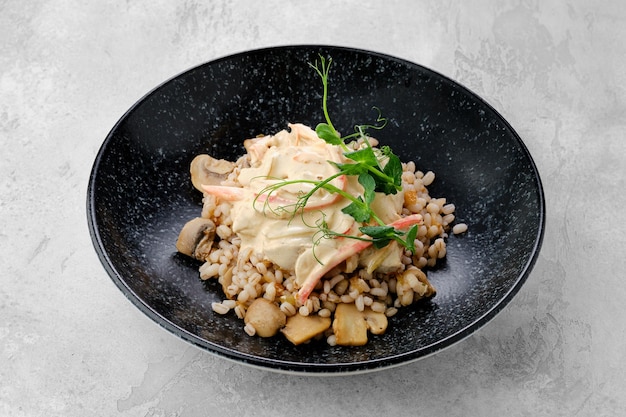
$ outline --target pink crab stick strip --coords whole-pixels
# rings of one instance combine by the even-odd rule
[[[316,263],[314,268],[312,269],[299,291],[297,296],[300,303],[304,304],[315,287],[322,277],[332,269],[350,257],[364,250],[373,244],[371,241],[364,241],[358,240],[353,243],[340,246],[332,255],[332,256],[323,263]],[[422,221],[422,217],[419,213],[396,220],[388,225],[398,229],[405,229]]]
[[[201,186],[204,192],[208,194],[213,195],[224,201],[236,201],[243,200],[248,195],[249,191],[243,188],[239,187],[226,186],[212,185],[208,185],[202,184]]]
[[[239,201],[244,199],[250,195],[251,191],[240,187],[213,185],[208,185],[202,184],[201,186],[204,192],[208,194],[213,195],[224,201]],[[308,211],[330,206],[337,201],[341,196],[337,193],[330,193],[322,199],[309,200],[304,208],[305,211]],[[275,204],[290,205],[296,204],[296,200],[291,200],[272,195],[268,196],[265,194],[255,194],[256,200],[261,203],[268,201]],[[339,189],[345,191],[347,182],[346,175],[341,175],[335,179]]]

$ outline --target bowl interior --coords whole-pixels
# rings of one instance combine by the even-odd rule
[[[545,205],[539,176],[529,153],[516,133],[496,111],[469,90],[433,71],[399,59],[365,51],[335,47],[301,46],[265,49],[238,54],[198,66],[162,84],[139,101],[120,120],[107,137],[95,161],[88,189],[88,219],[96,251],[114,282],[137,307],[168,330],[194,344],[225,357],[268,368],[304,372],[341,372],[374,369],[417,359],[460,340],[483,325],[511,299],[527,277],[536,258],[543,237]],[[265,339],[245,335],[242,322],[233,315],[221,316],[212,312],[210,304],[224,297],[216,281],[201,282],[198,275],[198,263],[177,253],[174,244],[183,223],[200,214],[201,196],[190,184],[188,164],[199,152],[233,160],[243,153],[242,141],[261,133],[270,134],[285,128],[288,122],[299,122],[314,126],[323,120],[321,105],[322,83],[307,63],[315,61],[320,53],[333,58],[328,105],[334,123],[340,132],[351,132],[355,124],[375,121],[377,106],[390,123],[375,136],[405,161],[413,160],[421,171],[433,170],[437,177],[430,189],[432,196],[443,196],[456,205],[457,220],[470,225],[467,234],[449,237],[447,257],[436,269],[426,271],[439,293],[432,301],[403,309],[391,320],[386,335],[372,337],[366,346],[349,348],[329,347],[323,341],[295,347],[281,337]]]

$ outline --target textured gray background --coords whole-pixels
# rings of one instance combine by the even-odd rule
[[[626,45],[626,9],[621,1],[482,1],[328,1],[111,1],[107,2],[3,0],[0,9],[0,416],[219,416],[272,415],[587,416],[626,416],[626,291],[625,272],[626,227],[621,217],[626,201]],[[154,86],[188,68],[212,59],[253,48],[301,43],[321,43],[372,49],[420,63],[455,79],[485,98],[514,126],[531,151],[544,181],[548,213],[545,243],[533,273],[511,304],[483,329],[445,351],[409,365],[368,375],[328,378],[288,376],[242,366],[204,353],[162,330],[128,302],[103,271],[91,244],[85,214],[86,187],[92,162],[106,134],[126,109]]]

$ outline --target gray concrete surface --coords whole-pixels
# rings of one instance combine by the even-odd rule
[[[395,0],[386,2],[310,0],[298,1],[81,1],[0,0],[0,415],[7,416],[319,416],[387,415],[392,416],[626,416],[626,225],[621,219],[626,199],[626,9],[620,0],[547,2],[514,0],[473,2]],[[260,47],[304,43],[318,43],[359,47],[399,56],[446,74],[484,97],[514,126],[531,151],[544,181],[548,216],[544,246],[534,270],[519,294],[490,324],[457,345],[416,363],[371,374],[330,379],[283,375],[239,365],[198,350],[160,328],[129,303],[106,275],[90,242],[85,213],[87,180],[95,156],[109,129],[134,102],[159,83],[194,65],[237,52]]]

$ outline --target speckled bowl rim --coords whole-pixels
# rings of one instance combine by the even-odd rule
[[[142,312],[161,327],[203,351],[234,362],[260,369],[291,374],[333,376],[371,372],[391,368],[418,361],[455,345],[486,325],[513,299],[529,276],[536,262],[542,246],[545,229],[546,207],[545,196],[541,179],[535,163],[527,147],[514,129],[495,108],[471,90],[439,72],[407,60],[383,53],[364,49],[343,46],[316,44],[300,44],[268,47],[242,51],[205,62],[187,69],[171,77],[155,87],[134,103],[120,118],[107,135],[97,154],[90,174],[87,192],[87,217],[89,230],[94,247],[101,263],[112,280],[125,296]],[[509,131],[526,157],[531,168],[533,178],[536,182],[539,201],[538,232],[528,261],[515,282],[493,307],[473,322],[457,332],[419,349],[405,353],[371,360],[336,364],[326,363],[304,363],[264,358],[233,350],[205,340],[200,337],[181,328],[164,317],[144,302],[127,284],[121,273],[116,269],[105,248],[96,223],[94,204],[95,200],[94,187],[99,163],[110,142],[111,137],[118,127],[139,105],[166,85],[192,71],[224,61],[252,53],[294,48],[306,50],[331,49],[367,54],[413,67],[429,74],[445,83],[453,85],[464,92],[482,106],[490,110]]]

